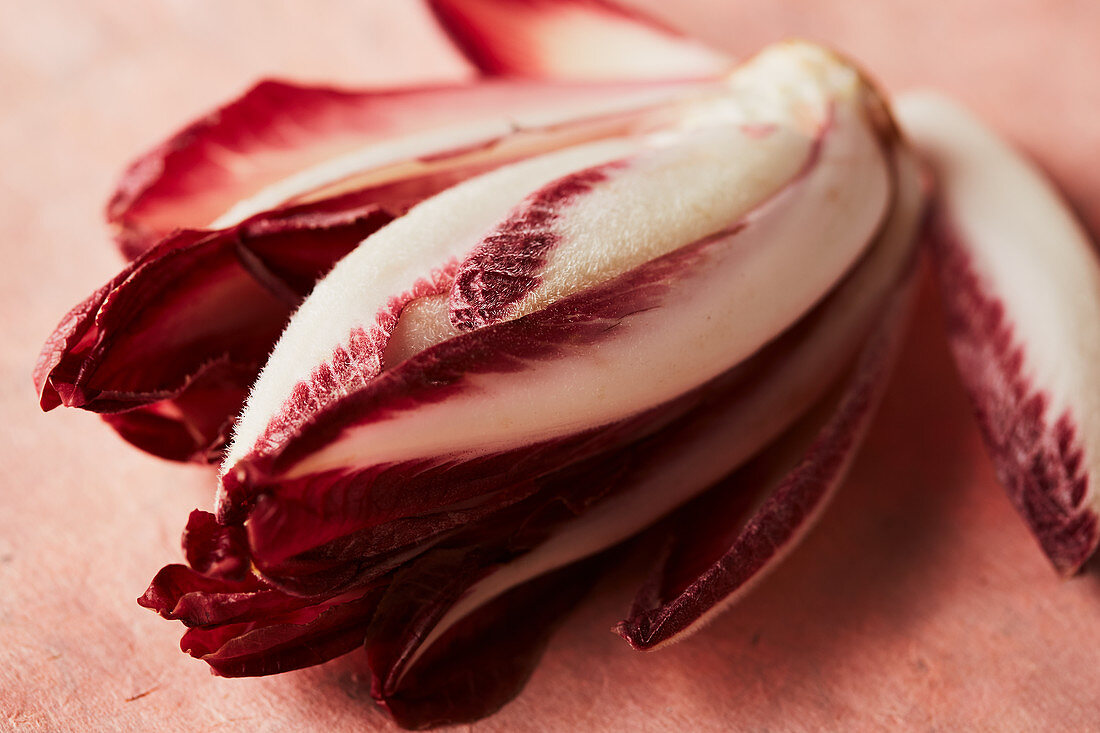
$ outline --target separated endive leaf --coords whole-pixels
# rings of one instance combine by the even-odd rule
[[[1055,567],[1064,574],[1076,572],[1100,544],[1100,497],[1095,486],[1100,464],[1100,267],[1095,247],[1056,191],[1035,168],[954,103],[931,93],[902,96],[898,109],[906,131],[929,164],[939,186],[934,221],[936,259],[952,349],[999,476],[1010,497]]]
[[[716,76],[734,65],[729,57],[638,13],[604,0],[430,0],[430,6],[455,44],[478,69],[488,75],[508,75],[560,79],[683,79]]]

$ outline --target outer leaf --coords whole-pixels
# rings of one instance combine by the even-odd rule
[[[137,600],[140,605],[155,611],[166,619],[179,620],[189,627],[208,627],[265,620],[312,605],[314,600],[292,596],[266,586],[252,575],[239,582],[207,577],[186,566],[174,564],[161,569],[143,596]]]
[[[393,216],[375,202],[329,213],[311,206],[255,217],[238,226],[216,232],[182,231],[144,254],[65,317],[44,348],[34,374],[42,408],[49,410],[61,404],[107,414],[108,420],[128,441],[167,459],[217,461],[249,387],[298,301],[333,263]]]
[[[511,82],[390,90],[346,90],[264,80],[236,100],[200,118],[131,164],[108,205],[108,218],[117,228],[122,251],[132,258],[177,228],[224,228],[325,186],[335,184],[359,173],[456,150],[487,145],[517,129],[550,126],[581,116],[643,106],[683,90],[651,85],[576,86]]]
[[[1100,474],[1100,280],[1100,264],[1093,244],[1054,189],[1037,170],[957,105],[933,94],[902,97],[898,106],[904,126],[933,169],[941,189],[935,214],[936,260],[955,360],[967,388],[1001,482],[1055,567],[1064,574],[1076,572],[1100,544],[1100,496],[1094,483]]]
[[[604,0],[430,0],[430,5],[446,31],[471,62],[485,74],[562,79],[621,79],[700,78],[721,74],[733,65],[728,57],[653,20]]]

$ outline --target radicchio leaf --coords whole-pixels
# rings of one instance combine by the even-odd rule
[[[133,258],[176,229],[224,228],[328,184],[333,184],[364,171],[461,149],[482,147],[521,128],[547,126],[603,112],[642,107],[685,91],[682,85],[639,84],[573,85],[498,81],[479,84],[385,90],[348,90],[264,80],[232,102],[194,122],[129,165],[108,206],[108,220],[117,227],[117,239],[125,255]]]
[[[1100,473],[1100,396],[1096,356],[1100,355],[1100,264],[1095,247],[1063,201],[1042,174],[956,104],[932,93],[905,95],[899,102],[900,118],[936,177],[940,192],[934,212],[935,256],[953,353],[1002,485],[1055,567],[1065,575],[1078,571],[1100,544],[1100,494],[1094,485]]]
[[[109,423],[127,440],[164,458],[218,462],[234,418],[268,353],[293,310],[319,276],[370,233],[393,217],[375,203],[330,213],[309,206],[255,217],[237,226],[215,232],[181,231],[143,254],[65,317],[44,348],[34,375],[42,408],[48,410],[62,404],[105,414]]]
[[[617,79],[704,78],[720,74],[733,66],[730,58],[653,20],[605,0],[430,0],[430,7],[457,46],[478,69],[487,75],[509,75],[563,79]]]

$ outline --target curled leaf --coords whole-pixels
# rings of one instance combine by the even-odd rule
[[[101,413],[124,438],[157,455],[176,460],[219,461],[235,416],[271,347],[298,302],[332,263],[355,247],[361,239],[393,217],[383,209],[373,204],[330,213],[308,209],[259,216],[232,228],[212,232],[180,231],[137,258],[121,273],[69,313],[44,348],[34,375],[43,410],[63,405]]]

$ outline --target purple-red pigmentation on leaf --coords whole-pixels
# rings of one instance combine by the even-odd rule
[[[559,238],[552,226],[562,206],[591,189],[594,184],[606,180],[606,168],[615,164],[606,164],[564,177],[533,194],[473,250],[459,266],[450,295],[450,319],[453,325],[462,330],[472,330],[499,321],[509,310],[539,284],[538,272],[546,264],[547,256]]]
[[[323,87],[311,87],[273,80],[261,81],[236,100],[194,122],[128,166],[107,207],[107,219],[118,228],[117,237],[124,254],[133,259],[177,228],[206,228],[236,202],[259,190],[263,185],[299,170],[301,166],[355,144],[350,138],[356,129],[370,126],[370,116],[361,112],[363,100],[356,94]],[[229,153],[239,156],[243,163],[236,169],[226,161]],[[264,165],[243,164],[260,156]]]
[[[61,404],[100,413],[126,439],[149,452],[174,460],[218,461],[235,417],[273,344],[298,303],[333,263],[393,216],[374,203],[329,213],[309,206],[259,216],[222,231],[180,231],[139,256],[122,273],[79,305],[63,320],[44,348],[34,375],[42,407],[49,410]]]
[[[455,625],[408,670],[402,663],[414,648],[418,633],[412,631],[402,613],[423,612],[423,607],[407,603],[381,604],[367,641],[368,658],[373,674],[372,694],[403,728],[418,729],[472,722],[494,713],[521,692],[557,627],[563,622],[572,608],[592,587],[616,555],[606,553],[564,567],[509,590]]]
[[[219,525],[211,514],[195,511],[183,536],[184,549],[192,566],[172,565],[162,568],[138,603],[169,619],[181,620],[188,628],[181,641],[181,649],[207,662],[215,673],[224,676],[247,676],[264,675],[310,666],[347,653],[361,645],[379,599],[388,583],[385,577],[346,592],[311,596],[291,595],[271,586],[248,570],[249,557],[240,528]]]
[[[1028,347],[1016,337],[1000,300],[984,288],[951,223],[940,219],[935,239],[935,249],[948,330],[956,363],[970,391],[973,408],[1001,481],[1014,505],[1056,568],[1063,573],[1074,573],[1095,551],[1100,536],[1100,515],[1085,501],[1090,479],[1079,436],[1080,427],[1070,411],[1052,415],[1049,394],[1024,374],[1024,353]]]
[[[1010,498],[1056,569],[1067,576],[1079,570],[1100,545],[1100,495],[1095,484],[1100,471],[1100,374],[1100,258],[1086,232],[1042,173],[956,104],[934,94],[913,93],[898,100],[900,119],[937,180],[938,196],[934,212],[934,253],[952,350],[999,478]]]
[[[521,499],[537,489],[539,477],[568,463],[608,450],[642,434],[664,418],[660,410],[625,425],[522,448],[497,456],[470,458],[440,456],[403,464],[383,464],[287,479],[280,474],[340,436],[349,423],[359,425],[445,399],[465,389],[474,375],[517,371],[527,362],[557,358],[563,350],[597,343],[611,333],[609,326],[658,302],[671,275],[706,261],[704,254],[689,247],[628,274],[602,288],[578,294],[531,315],[448,340],[377,376],[367,387],[312,417],[280,450],[247,459],[223,477],[223,501],[218,512],[223,521],[241,521],[246,517],[255,560],[265,572],[301,592],[352,581],[351,568],[370,568],[372,559],[395,548],[412,547]],[[289,563],[295,554],[304,552],[305,557]]]
[[[181,649],[208,664],[217,675],[228,677],[259,676],[279,673],[322,663],[361,647],[379,598],[384,590],[384,585],[369,588],[355,596],[338,598],[284,613],[265,616],[263,620],[189,629],[181,640]]]
[[[220,525],[214,516],[207,512],[193,510],[183,534],[182,541],[187,561],[191,568],[205,576],[238,581],[245,579],[250,574],[249,559],[246,534],[241,527]]]

